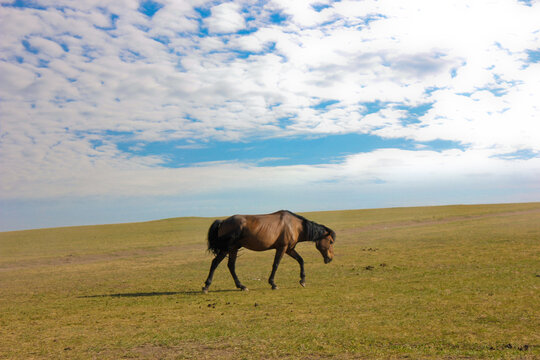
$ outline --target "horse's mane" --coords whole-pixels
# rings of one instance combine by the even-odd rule
[[[313,221],[309,220],[302,216],[287,210],[282,210],[303,221],[302,222],[303,228],[305,233],[306,241],[310,241],[315,242],[323,238],[329,234],[335,241],[336,236],[335,232],[331,229],[323,225],[317,223]]]

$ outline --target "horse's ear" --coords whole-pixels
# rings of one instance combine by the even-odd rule
[[[336,233],[332,230],[330,228],[326,228],[328,232],[328,236],[329,234],[335,242],[336,239]]]

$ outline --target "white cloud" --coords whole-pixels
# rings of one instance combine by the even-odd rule
[[[0,6],[0,166],[2,170],[0,198],[75,195],[214,191],[240,177],[247,180],[236,184],[295,185],[315,180],[347,182],[412,178],[427,168],[449,176],[451,170],[463,178],[472,173],[509,176],[507,169],[519,170],[525,176],[538,175],[538,159],[510,161],[497,156],[523,150],[540,151],[539,123],[540,63],[528,63],[527,51],[540,49],[540,2],[528,6],[511,0],[496,2],[451,2],[413,1],[397,4],[393,1],[343,1],[337,2],[275,1],[253,8],[246,3],[226,2],[210,7],[210,16],[203,19],[194,7],[208,8],[204,2],[169,1],[151,18],[139,13],[137,1],[87,3],[39,2],[46,10]],[[163,159],[155,156],[137,156],[121,151],[107,132],[124,132],[137,142],[183,139],[196,141],[186,146],[197,148],[197,141],[227,140],[235,141],[253,137],[358,133],[426,142],[439,139],[460,143],[464,151],[442,152],[386,150],[349,157],[338,164],[273,168],[234,163],[178,169],[161,168]],[[407,108],[429,103],[432,107],[416,121],[406,123]],[[378,101],[382,108],[366,115],[364,104]],[[268,18],[276,11],[287,17],[279,24],[271,23]],[[334,104],[317,110],[317,103],[335,99]]]
[[[205,24],[207,25],[210,32],[219,34],[236,32],[245,28],[245,21],[243,17],[240,13],[240,6],[233,2],[227,2],[211,7],[211,16],[205,20]]]
[[[17,157],[13,156],[2,159],[10,166],[3,173],[0,190],[4,199],[42,199],[58,197],[97,196],[131,196],[191,195],[245,190],[265,192],[265,189],[326,187],[349,188],[378,185],[378,190],[404,187],[417,189],[427,186],[462,186],[466,188],[513,179],[518,183],[526,183],[536,189],[535,197],[540,194],[536,180],[540,175],[540,158],[518,160],[494,157],[490,150],[448,150],[444,151],[385,149],[347,156],[341,162],[316,165],[260,166],[263,159],[252,163],[238,162],[212,162],[184,168],[167,168],[155,167],[161,161],[158,157],[130,158],[116,150],[115,146],[107,142],[96,145],[80,142],[75,138],[67,136],[62,142],[40,146],[31,146],[32,139],[24,138],[16,139],[18,150],[28,159],[39,165],[31,169],[17,162]],[[65,171],[65,163],[70,163],[70,172]]]

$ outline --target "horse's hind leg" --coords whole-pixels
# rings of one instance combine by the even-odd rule
[[[304,263],[303,258],[297,253],[295,249],[290,249],[292,250],[287,251],[287,254],[293,258],[299,263],[300,267],[300,278],[301,276],[300,285],[303,287],[305,287],[305,280]]]
[[[208,289],[212,282],[213,277],[214,273],[215,270],[227,254],[227,252],[222,250],[216,255],[211,264],[210,271],[207,280],[205,281],[205,285],[202,289],[203,292],[206,293],[208,292]]]
[[[235,284],[237,288],[243,290],[241,291],[246,291],[248,290],[239,280],[235,271],[235,264],[237,257],[238,249],[234,249],[229,252],[228,267],[231,274],[234,280]]]

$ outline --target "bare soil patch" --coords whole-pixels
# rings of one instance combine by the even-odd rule
[[[226,360],[231,359],[240,359],[238,349],[231,345],[227,344],[204,344],[193,342],[185,342],[181,344],[172,346],[152,344],[147,344],[130,349],[110,349],[100,352],[94,359],[116,359],[123,358],[146,359],[194,359],[209,360],[222,359]]]

